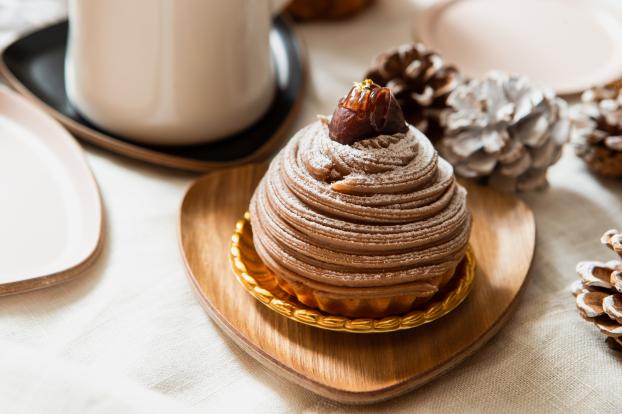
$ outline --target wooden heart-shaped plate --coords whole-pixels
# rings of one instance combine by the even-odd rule
[[[413,389],[439,376],[476,351],[499,330],[510,314],[523,288],[533,255],[535,243],[535,224],[532,210],[514,196],[465,182],[469,192],[469,204],[473,214],[473,230],[470,242],[475,253],[478,268],[472,292],[462,305],[445,317],[427,325],[406,331],[365,335],[322,330],[292,321],[272,311],[249,295],[237,281],[230,268],[228,250],[235,223],[245,212],[254,189],[266,170],[266,164],[234,168],[202,176],[192,184],[182,202],[180,220],[180,238],[182,252],[190,278],[207,313],[240,347],[270,369],[292,381],[322,396],[345,403],[370,403],[391,398]]]

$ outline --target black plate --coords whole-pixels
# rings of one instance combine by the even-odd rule
[[[217,142],[191,146],[163,147],[140,144],[110,133],[90,123],[79,115],[66,98],[64,80],[64,62],[69,24],[65,21],[29,34],[13,43],[3,51],[0,70],[10,85],[31,99],[44,104],[46,110],[79,138],[131,157],[166,166],[198,171],[206,171],[221,167],[239,164],[263,158],[280,145],[285,136],[286,130],[299,109],[299,104],[305,89],[306,75],[306,55],[290,23],[286,18],[279,16],[274,19],[270,41],[277,74],[277,90],[274,101],[266,114],[248,129]]]

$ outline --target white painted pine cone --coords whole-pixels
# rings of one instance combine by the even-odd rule
[[[506,191],[526,191],[541,188],[547,185],[546,170],[560,158],[563,145],[568,141],[570,131],[568,119],[566,102],[549,90],[539,88],[531,84],[527,78],[496,71],[488,73],[483,80],[471,80],[458,86],[447,98],[448,109],[441,116],[445,134],[438,147],[442,155],[454,165],[456,173],[462,177],[484,179],[494,186]]]

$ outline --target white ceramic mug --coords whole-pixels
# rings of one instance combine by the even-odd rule
[[[160,145],[182,145],[214,141],[248,127],[265,113],[272,101],[275,89],[275,76],[270,52],[269,39],[273,10],[280,8],[286,1],[252,0],[69,0],[70,31],[66,64],[66,87],[69,100],[86,119],[108,131],[139,142]]]

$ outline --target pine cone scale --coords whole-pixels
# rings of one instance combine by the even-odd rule
[[[622,151],[622,136],[610,136],[605,138],[605,145],[609,148],[616,151]]]
[[[622,350],[622,264],[618,259],[607,262],[589,261],[579,262],[576,268],[580,279],[571,285],[571,291],[575,297],[577,310],[583,318],[595,324],[602,333],[611,339],[607,341],[610,346],[615,343],[615,349]],[[609,230],[603,234],[600,241],[620,256],[622,252],[622,235],[616,230]]]
[[[435,97],[447,96],[452,91],[459,85],[459,76],[458,72],[455,68],[452,67],[439,70],[438,74],[438,78],[434,78],[430,80],[430,84],[435,92]]]
[[[434,94],[434,90],[430,86],[426,86],[420,94],[415,92],[411,93],[411,99],[416,102],[420,105],[425,106],[430,106],[433,102],[435,97]]]
[[[415,60],[406,66],[403,70],[403,74],[405,78],[411,82],[416,82],[421,75],[424,70],[424,64],[419,60]],[[393,76],[398,76],[401,74],[397,70]],[[422,83],[424,82],[419,82]]]
[[[528,152],[524,152],[522,156],[516,160],[510,163],[501,163],[499,172],[503,175],[510,177],[517,177],[521,175],[526,172],[532,164],[532,159]]]
[[[615,295],[609,295],[602,300],[602,306],[603,310],[610,318],[615,320],[622,325],[622,297]]]
[[[587,318],[594,318],[605,315],[605,312],[603,308],[603,300],[609,295],[603,292],[593,291],[589,291],[584,293],[579,294],[576,298],[576,303],[577,307],[582,313]]]
[[[607,289],[611,289],[610,276],[613,271],[617,269],[619,262],[614,261],[605,263],[597,262],[590,262],[587,261],[581,262],[577,265],[577,271],[585,287],[589,287]]]
[[[596,325],[600,330],[604,334],[611,337],[618,339],[622,334],[622,325],[607,318],[603,318],[602,320],[596,321]]]

